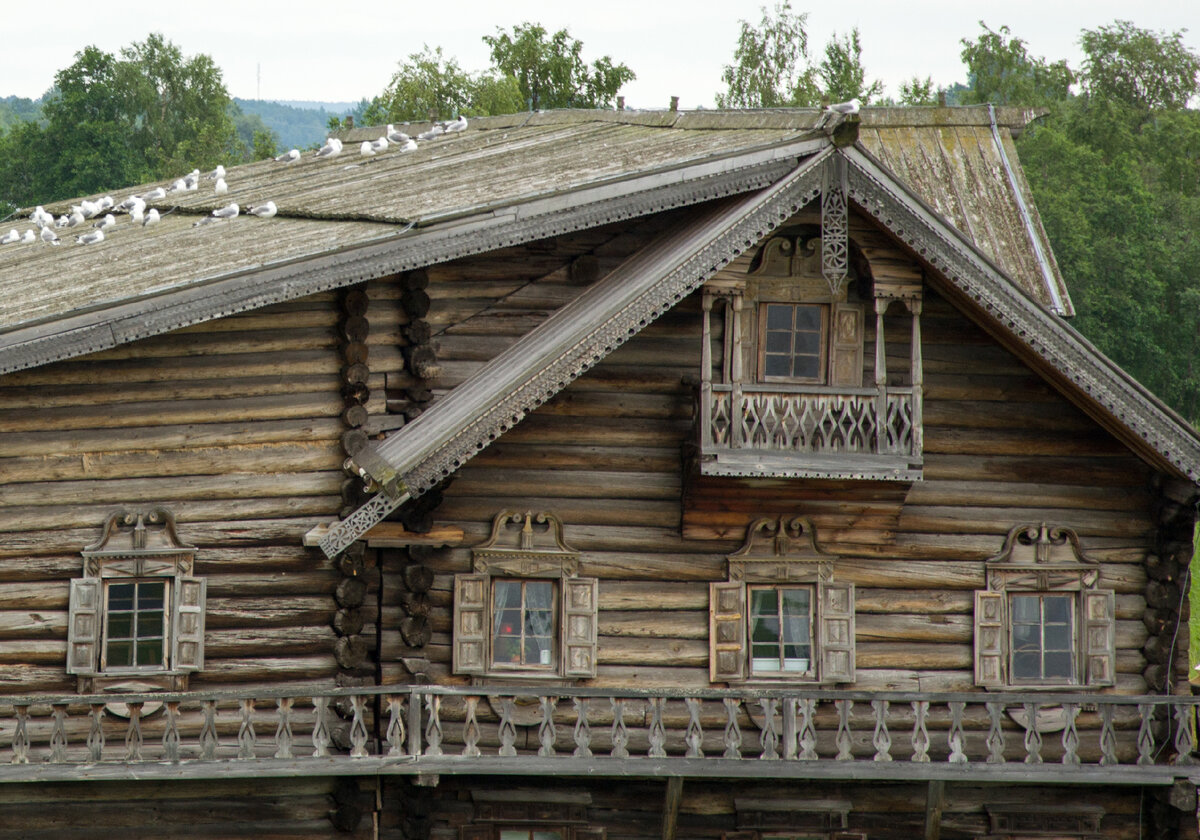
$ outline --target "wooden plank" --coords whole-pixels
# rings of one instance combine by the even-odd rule
[[[662,826],[662,840],[676,840],[680,804],[683,790],[683,778],[678,776],[668,777],[664,796]]]

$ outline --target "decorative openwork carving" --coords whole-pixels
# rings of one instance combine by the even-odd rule
[[[987,561],[988,590],[993,591],[1004,591],[1010,587],[1039,590],[1064,589],[1092,590],[1096,587],[1100,578],[1099,562],[1082,553],[1076,532],[1069,528],[1041,523],[1017,526],[1009,531],[1001,552]]]
[[[157,508],[147,511],[121,511],[111,514],[104,524],[101,539],[82,550],[85,577],[137,577],[151,575],[186,575],[191,574],[196,547],[183,543],[178,535],[173,515],[165,509]]]
[[[501,511],[494,519],[491,533],[487,541],[472,549],[473,565],[475,573],[484,573],[540,577],[575,577],[579,572],[579,553],[564,543],[562,522],[557,516],[546,512]]]
[[[835,155],[828,160],[825,167],[821,207],[822,274],[829,285],[831,294],[837,299],[848,276],[848,218],[846,160],[840,155]]]
[[[727,556],[730,580],[754,582],[785,582],[821,580],[828,581],[832,578],[832,562],[835,558],[817,546],[814,526],[806,517],[759,518],[750,524],[744,544],[735,552]]]

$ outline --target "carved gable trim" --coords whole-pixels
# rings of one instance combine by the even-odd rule
[[[1001,552],[986,561],[988,590],[1003,591],[1010,587],[1025,589],[1050,590],[1094,589],[1100,578],[1099,562],[1085,555],[1081,550],[1077,533],[1071,528],[1041,523],[1016,526],[1008,532]]]
[[[161,507],[149,510],[119,511],[111,514],[104,523],[100,540],[82,549],[85,577],[183,575],[191,575],[196,547],[186,544],[179,538],[173,513]]]
[[[759,582],[813,582],[819,580],[827,582],[831,580],[833,557],[817,545],[815,528],[806,517],[758,518],[748,526],[746,538],[742,546],[727,557],[729,580],[734,581]]]
[[[498,513],[494,519],[490,536],[486,541],[472,549],[473,571],[479,573],[535,577],[576,577],[579,570],[579,553],[564,542],[562,521],[554,513],[506,510]]]

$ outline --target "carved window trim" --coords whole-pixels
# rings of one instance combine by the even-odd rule
[[[727,557],[727,580],[710,583],[710,681],[739,684],[758,683],[769,685],[853,683],[855,679],[855,584],[836,581],[833,574],[834,558],[817,545],[814,526],[805,517],[759,518],[750,524],[743,546]],[[811,636],[812,661],[809,672],[753,672],[748,593],[754,585],[786,588],[811,585],[814,594],[811,619],[815,632]]]
[[[195,547],[184,543],[178,536],[174,515],[164,508],[141,511],[119,511],[107,517],[99,541],[82,549],[83,576],[70,581],[67,672],[77,676],[81,692],[89,693],[107,689],[150,690],[155,689],[186,690],[188,674],[203,669],[206,579],[194,576]],[[110,586],[120,584],[141,584],[157,581],[164,582],[163,616],[164,660],[161,666],[112,666],[108,665]]]
[[[495,516],[489,538],[472,550],[472,573],[455,575],[452,669],[455,674],[512,679],[536,679],[588,678],[596,676],[598,579],[579,576],[580,553],[564,542],[562,521],[552,513],[505,510]],[[552,666],[532,665],[498,665],[493,661],[494,633],[494,583],[505,580],[526,581],[536,579],[553,580],[556,622],[555,643]]]
[[[1042,523],[1016,526],[1009,531],[1001,551],[985,562],[987,588],[975,592],[975,683],[985,688],[1035,690],[1097,688],[1115,685],[1115,591],[1101,588],[1101,568],[1099,562],[1083,554],[1076,531],[1067,527]],[[1013,628],[1011,601],[1015,594],[1064,595],[1073,598],[1073,671],[1067,680],[1051,678],[1015,678],[1013,674]]]

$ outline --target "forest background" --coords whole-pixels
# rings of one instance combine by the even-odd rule
[[[1004,26],[968,33],[955,45],[963,61],[963,81],[939,90],[929,78],[912,77],[891,97],[870,77],[857,30],[832,37],[822,48],[810,47],[805,16],[782,1],[730,34],[731,56],[713,100],[719,108],[811,106],[859,98],[863,105],[995,104],[1037,107],[1046,112],[1016,140],[1022,164],[1077,312],[1071,325],[1195,426],[1200,419],[1200,88],[1200,54],[1185,43],[1185,31],[1155,32],[1122,20],[1079,33],[1082,63],[1031,55],[1024,40]],[[185,56],[180,47],[154,33],[115,54],[84,46],[41,99],[0,98],[0,218],[41,203],[182,175],[191,170],[262,159],[294,145],[312,145],[350,117],[359,125],[558,108],[613,108],[621,87],[636,77],[634,68],[607,55],[585,62],[582,43],[563,30],[553,32],[528,21],[481,37],[490,49],[490,67],[470,72],[436,46],[405,57],[385,89],[337,112],[229,98],[219,67],[206,55]],[[1193,622],[1192,652],[1200,652],[1200,622]],[[1200,615],[1199,585],[1193,591],[1193,615]]]

